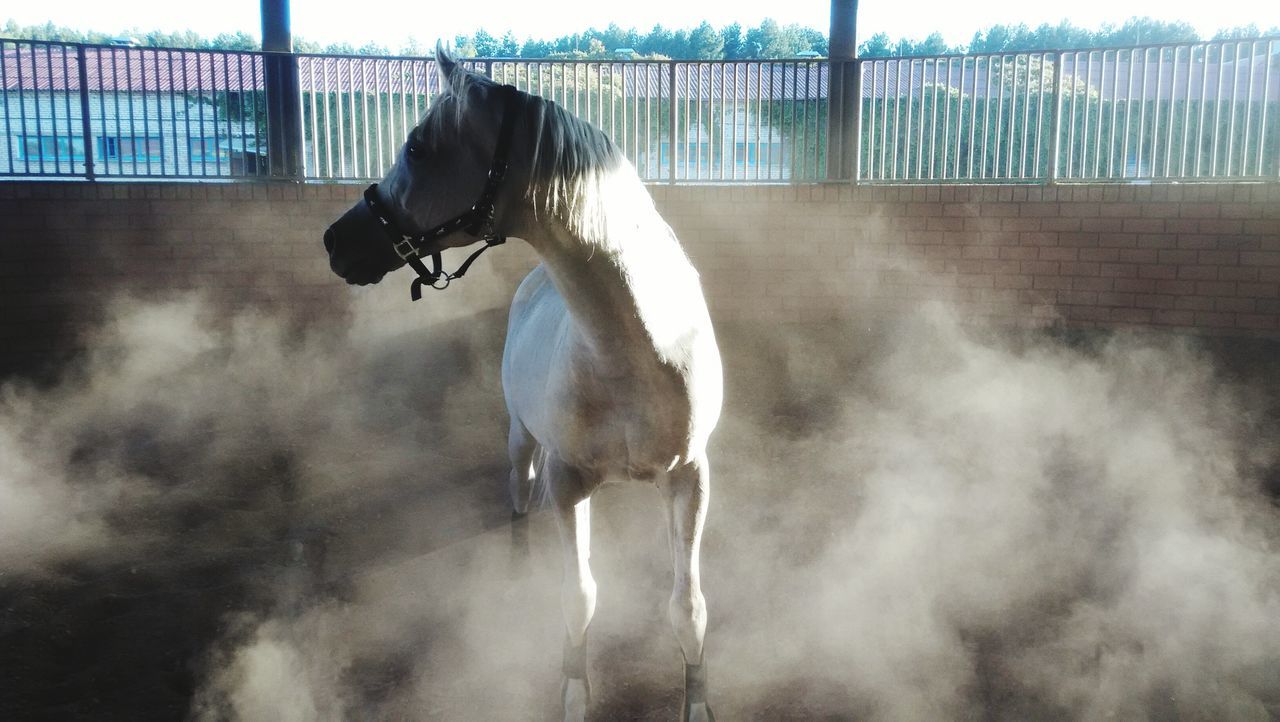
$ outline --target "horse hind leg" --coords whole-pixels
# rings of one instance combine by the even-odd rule
[[[668,528],[674,571],[674,584],[669,606],[669,616],[685,661],[685,690],[680,720],[695,722],[714,722],[714,716],[707,702],[706,662],[703,654],[706,623],[706,604],[700,585],[699,559],[701,538],[710,496],[708,465],[704,457],[670,471],[660,485],[666,505]]]
[[[508,490],[512,506],[511,528],[512,550],[512,563],[518,569],[524,568],[529,557],[529,529],[528,512],[538,472],[538,445],[519,420],[513,416],[509,432],[508,449],[511,467],[508,483]]]
[[[566,629],[562,670],[562,697],[565,722],[583,722],[590,701],[590,686],[587,672],[586,635],[596,607],[596,584],[589,568],[590,542],[590,484],[584,484],[582,472],[552,457],[545,463],[546,480],[553,497],[563,554],[562,607]]]

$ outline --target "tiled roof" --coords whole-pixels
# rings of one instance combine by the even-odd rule
[[[829,66],[825,61],[630,63],[606,61],[581,63],[494,60],[469,63],[489,66],[495,78],[553,98],[563,92],[566,79],[587,91],[603,86],[620,87],[625,97],[656,98],[668,95],[673,76],[678,97],[726,100],[822,99],[828,96]],[[1280,97],[1280,77],[1274,56],[1259,55],[1223,62],[1199,63],[1190,69],[1184,56],[1176,63],[1168,61],[1135,62],[1113,53],[1104,65],[1101,53],[1067,53],[1062,57],[1063,76],[1108,97],[1175,97],[1260,98],[1267,81],[1266,97]],[[264,55],[259,53],[85,46],[85,72],[90,92],[184,93],[264,90]],[[997,93],[1016,72],[1018,93],[1026,89],[1026,54],[1022,63],[1006,62],[1003,83],[990,57],[940,59],[903,58],[869,59],[862,64],[862,97],[917,97],[940,86],[980,97]],[[440,91],[432,60],[414,58],[340,57],[300,55],[298,59],[300,85],[304,91],[340,93],[364,91],[433,95]],[[0,83],[6,91],[80,91],[77,47],[50,43],[20,44],[4,41],[0,61]],[[1034,86],[1041,78],[1036,71],[1031,81]]]

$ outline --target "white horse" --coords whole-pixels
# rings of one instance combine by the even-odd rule
[[[324,234],[332,269],[350,283],[369,284],[407,262],[419,272],[420,282],[440,286],[464,272],[477,251],[456,275],[439,271],[439,251],[484,240],[493,246],[509,235],[527,241],[542,261],[518,286],[511,309],[501,374],[510,420],[511,497],[517,521],[527,512],[535,487],[540,487],[556,514],[565,558],[562,600],[566,631],[562,692],[565,719],[583,720],[590,699],[584,645],[596,603],[596,585],[589,566],[590,496],[605,481],[630,479],[654,482],[664,499],[675,580],[668,611],[685,661],[684,719],[713,720],[706,698],[705,601],[700,586],[699,547],[709,500],[708,439],[719,417],[722,399],[722,367],[699,277],[629,163],[603,133],[549,101],[492,82],[436,52],[443,93],[408,138],[388,175]],[[427,272],[421,257],[433,257],[435,268]]]

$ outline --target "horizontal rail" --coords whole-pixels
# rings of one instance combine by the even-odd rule
[[[828,138],[830,63],[821,60],[675,61],[468,59],[463,64],[494,79],[547,98],[601,128],[651,183],[831,181],[827,147],[855,149],[856,165],[855,183],[998,183],[1280,180],[1280,37],[1112,48],[866,59],[855,64],[862,96],[844,137]],[[440,91],[433,58],[143,48],[0,39],[0,177],[236,179],[285,176],[302,180],[364,180],[383,176],[410,130],[420,121]],[[268,134],[279,120],[267,113],[272,92],[300,110],[300,134]],[[297,71],[297,90],[272,91],[270,68],[281,62]],[[301,170],[284,169],[268,138],[300,151]]]

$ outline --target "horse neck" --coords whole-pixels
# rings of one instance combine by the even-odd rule
[[[557,221],[546,223],[528,239],[547,267],[576,324],[596,354],[624,365],[647,359],[670,360],[682,355],[681,345],[691,328],[703,321],[707,314],[698,277],[669,227],[655,211],[645,193],[646,208],[623,219],[607,219],[591,238]]]

